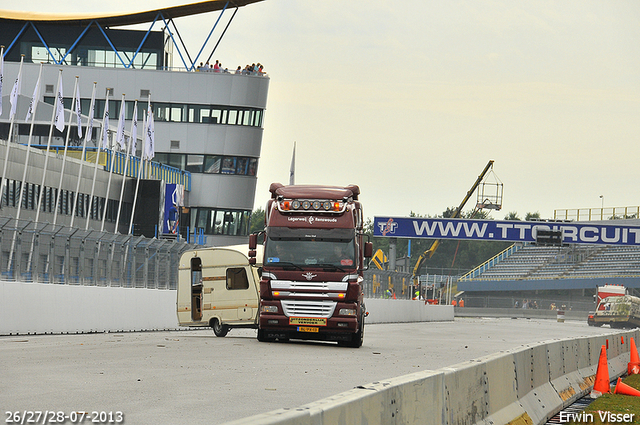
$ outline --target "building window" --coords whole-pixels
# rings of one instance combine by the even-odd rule
[[[204,168],[204,155],[196,155],[190,154],[187,156],[186,171],[193,173],[202,173]]]
[[[168,153],[157,153],[154,159],[160,163],[188,171],[192,173],[219,174],[237,175],[256,176],[258,158],[215,155],[203,155]]]
[[[236,166],[236,158],[234,157],[224,157],[222,162],[222,166],[221,173],[224,174],[235,174]]]
[[[205,161],[205,167],[204,172],[210,174],[216,174],[220,173],[221,169],[222,160],[223,156],[215,156],[207,155]]]
[[[235,109],[217,106],[204,105],[155,103],[151,102],[154,113],[154,120],[161,122],[183,122],[209,124],[222,124],[261,127],[263,111],[259,109]],[[105,99],[95,99],[94,119],[102,119],[104,112]],[[112,98],[112,92],[109,107],[111,117],[117,117],[119,113],[121,100]],[[125,105],[125,118],[130,121],[133,117],[134,101],[126,100]],[[84,115],[88,114],[90,105],[90,98],[81,99],[81,110]],[[147,108],[146,102],[138,102],[138,119],[141,120]],[[72,101],[71,97],[64,97],[64,107],[70,109]],[[44,102],[53,105],[55,100],[54,96],[44,96]],[[112,87],[106,90],[113,92]]]
[[[201,207],[191,207],[191,226],[199,231],[201,229],[205,234],[216,235],[247,236],[249,231],[249,219],[252,211],[229,210]]]

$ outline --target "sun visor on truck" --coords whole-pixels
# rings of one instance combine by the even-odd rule
[[[308,185],[290,185],[286,186],[279,183],[272,183],[269,189],[274,200],[279,196],[281,196],[286,199],[305,199],[342,200],[346,198],[350,198],[357,201],[360,190],[357,185],[349,185],[345,187]]]
[[[334,241],[348,241],[354,239],[355,235],[355,230],[338,228],[334,229],[306,229],[274,227],[267,229],[267,238],[274,240],[311,240]]]

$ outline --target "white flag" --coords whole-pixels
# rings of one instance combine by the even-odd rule
[[[0,50],[0,115],[2,115],[2,97],[3,89],[4,69],[4,47],[1,47]]]
[[[102,147],[107,150],[108,144],[108,139],[109,117],[109,102],[108,93],[105,99],[105,107],[103,121],[103,128]]]
[[[124,143],[124,136],[125,114],[125,104],[124,95],[123,95],[120,108],[120,112],[117,130],[116,136],[116,140],[119,150],[126,150]]]
[[[64,131],[65,126],[64,117],[63,91],[62,80],[61,77],[59,80],[58,92],[57,93],[55,105],[56,112],[55,119],[55,126],[60,132]]]
[[[94,84],[92,94],[89,111],[87,127],[86,132],[86,137],[85,137],[87,141],[90,141],[92,137],[92,133],[94,117],[95,109],[95,99],[96,89],[97,83],[94,82]]]
[[[26,121],[28,121],[31,117],[34,112],[35,105],[39,98],[40,74],[36,83],[32,97],[27,113],[25,120]],[[42,68],[42,63],[41,66]]]
[[[22,67],[24,56],[21,56],[21,61],[19,70],[18,75],[14,83],[10,96],[11,109],[10,112],[10,120],[14,117],[16,113],[18,97],[21,91],[21,77]]]
[[[75,105],[77,121],[78,132],[78,136],[81,140],[82,136],[81,114],[80,95],[79,90],[80,92],[80,88],[78,84],[76,91],[76,102],[75,100],[76,105]]]
[[[154,142],[155,134],[153,116],[150,100],[149,101],[147,116],[148,114],[147,123],[147,127],[145,133],[145,148],[144,146],[145,154],[145,159],[150,160],[155,156],[155,149]]]
[[[131,156],[135,156],[136,152],[137,138],[137,127],[138,123],[137,116],[137,99],[134,105],[134,109],[132,121],[131,133],[130,138],[131,136]]]

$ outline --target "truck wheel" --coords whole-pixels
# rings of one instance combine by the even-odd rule
[[[348,347],[355,348],[359,348],[362,346],[364,338],[364,315],[362,315],[361,320],[361,324],[360,328],[358,332],[352,335],[352,337],[351,341],[342,343],[341,345]]]
[[[218,337],[225,337],[229,331],[230,330],[229,326],[225,325],[221,325],[218,319],[213,319],[213,322],[211,326],[215,335]]]

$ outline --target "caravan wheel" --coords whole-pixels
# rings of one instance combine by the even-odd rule
[[[212,321],[211,327],[212,327],[214,334],[218,337],[225,337],[229,331],[230,330],[229,326],[225,325],[221,325],[218,319],[214,318]]]

